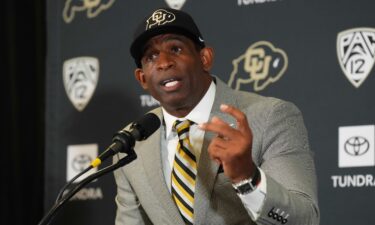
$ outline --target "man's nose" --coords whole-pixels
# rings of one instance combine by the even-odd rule
[[[158,61],[158,65],[159,69],[166,70],[164,69],[168,69],[174,66],[174,62],[173,57],[169,54],[165,52],[160,52],[159,54]]]

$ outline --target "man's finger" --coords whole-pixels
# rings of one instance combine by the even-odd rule
[[[217,134],[222,137],[227,137],[231,138],[234,135],[235,131],[231,126],[219,118],[217,117],[213,117],[210,122],[199,124],[199,128],[205,131],[208,131],[213,132]]]
[[[242,131],[248,130],[248,123],[246,115],[243,112],[236,108],[236,107],[225,104],[221,104],[220,108],[222,112],[226,113],[232,116],[236,119],[237,123],[237,128]]]

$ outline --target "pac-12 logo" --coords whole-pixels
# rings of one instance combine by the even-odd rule
[[[288,65],[288,58],[285,52],[281,49],[275,47],[272,43],[265,41],[260,41],[253,44],[247,49],[245,53],[241,55],[237,58],[232,61],[233,65],[233,69],[230,76],[228,83],[229,86],[236,90],[244,90],[243,86],[248,87],[251,83],[254,91],[260,91],[265,89],[269,85],[277,81],[282,77],[286,70]]]
[[[75,17],[76,13],[77,12],[86,11],[87,18],[93,18],[97,16],[100,12],[109,8],[114,4],[115,0],[66,0],[65,5],[63,11],[63,18],[66,23],[68,23],[72,22]]]
[[[99,62],[97,58],[91,57],[77,57],[65,61],[63,65],[63,81],[66,92],[68,97],[74,106],[78,111],[82,111],[86,106],[90,100],[96,88],[99,76]]]
[[[170,8],[176,9],[180,10],[183,6],[185,4],[186,0],[166,0],[166,2]]]
[[[354,87],[359,88],[360,86],[365,80],[371,71],[375,61],[375,28],[355,28],[340,32],[337,37],[337,50],[338,60],[340,64],[342,70],[347,78],[352,84]]]

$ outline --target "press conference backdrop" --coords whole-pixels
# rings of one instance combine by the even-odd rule
[[[303,112],[317,166],[321,224],[360,225],[374,224],[375,192],[375,151],[374,147],[375,131],[375,72],[373,67],[375,51],[375,2],[371,0],[313,0],[227,0],[223,1],[161,0],[60,0],[47,2],[48,26],[47,90],[45,205],[46,210],[51,207],[61,187],[79,172],[111,143],[112,134],[159,104],[143,91],[133,76],[135,65],[128,51],[134,29],[140,20],[155,8],[168,6],[185,10],[194,17],[207,43],[215,48],[215,62],[212,72],[233,88],[280,98],[294,102]],[[113,175],[108,174],[87,185],[60,211],[53,224],[113,224],[116,209],[114,199],[116,190]],[[101,168],[111,163],[107,161]]]

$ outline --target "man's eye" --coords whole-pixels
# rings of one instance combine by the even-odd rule
[[[156,57],[157,58],[158,55],[156,53],[152,53],[152,54],[145,55],[147,56],[145,58],[147,62],[153,61]]]
[[[183,50],[181,48],[177,46],[173,46],[171,49],[172,52],[177,53],[181,52]]]

